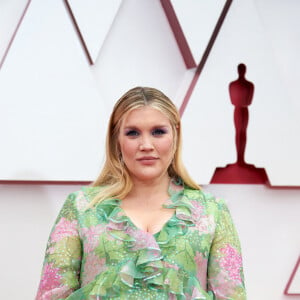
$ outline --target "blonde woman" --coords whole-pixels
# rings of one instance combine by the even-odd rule
[[[228,210],[224,202],[205,194],[186,171],[181,160],[181,127],[179,114],[174,104],[158,89],[143,87],[136,87],[124,94],[115,105],[109,122],[106,145],[106,160],[101,173],[93,184],[69,195],[58,216],[48,241],[41,279],[36,299],[66,299],[70,300],[91,299],[226,299],[246,300],[239,240]]]

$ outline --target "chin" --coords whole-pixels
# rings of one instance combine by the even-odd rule
[[[131,176],[140,181],[150,181],[155,180],[159,178],[161,178],[166,174],[168,173],[166,172],[167,173],[163,172],[165,173],[158,172],[154,172],[156,173],[153,173],[149,174],[151,173],[145,174],[146,173],[140,174],[133,174],[133,176]]]

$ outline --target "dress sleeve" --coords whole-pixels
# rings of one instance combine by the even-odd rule
[[[75,290],[79,288],[79,277],[82,248],[78,232],[78,213],[75,205],[76,193],[73,193],[68,196],[59,214],[53,227],[47,244],[41,278],[36,298],[36,300],[52,300],[65,299]]]
[[[213,239],[208,262],[208,290],[214,294],[216,300],[219,299],[246,300],[246,295],[242,262],[241,249],[239,239],[229,211],[224,201],[218,200],[216,203],[217,207],[215,216],[216,222],[215,234]]]

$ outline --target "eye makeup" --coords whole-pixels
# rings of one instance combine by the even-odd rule
[[[139,134],[138,130],[134,129],[131,129],[129,128],[125,130],[125,136],[134,137],[139,135]]]
[[[150,134],[153,136],[161,136],[168,133],[169,131],[169,129],[165,126],[157,126],[159,127],[155,127],[150,130]],[[129,128],[125,128],[124,133],[125,136],[132,137],[136,137],[140,135],[141,133],[142,132],[138,129],[134,127],[127,127]]]
[[[164,127],[160,127],[153,129],[151,132],[152,135],[157,136],[163,135],[167,133],[168,133],[168,129]]]

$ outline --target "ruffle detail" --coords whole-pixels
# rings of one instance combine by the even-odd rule
[[[206,300],[213,299],[213,295],[204,291],[196,277],[190,276],[178,268],[172,267],[166,267],[166,263],[163,261],[162,250],[165,247],[171,248],[176,246],[176,236],[181,236],[186,234],[189,227],[195,226],[192,214],[193,205],[183,189],[175,192],[169,191],[170,198],[164,207],[172,209],[176,209],[174,215],[170,218],[159,232],[153,235],[136,228],[132,224],[120,205],[121,201],[117,199],[111,199],[105,200],[96,206],[96,211],[97,217],[107,223],[106,232],[113,238],[122,241],[129,252],[135,252],[137,255],[132,259],[124,260],[115,266],[111,266],[105,271],[96,276],[94,280],[71,295],[67,300],[90,299],[108,299],[110,298],[121,299],[129,298],[123,295],[129,295],[139,288],[156,291],[161,297],[165,296],[165,299],[201,299]]]
[[[107,233],[115,238],[123,241],[129,252],[133,251],[137,253],[135,260],[129,260],[122,264],[119,270],[119,276],[124,284],[130,288],[135,288],[143,286],[146,286],[150,288],[155,288],[157,284],[156,278],[162,274],[163,266],[161,260],[162,258],[161,251],[153,235],[149,233],[137,230],[131,226],[129,218],[124,213],[120,206],[120,202],[118,199],[115,207],[108,218]]]

